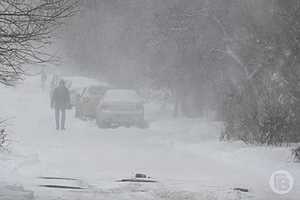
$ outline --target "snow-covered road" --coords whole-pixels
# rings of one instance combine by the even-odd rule
[[[159,117],[155,121],[156,110],[149,106],[147,113],[151,118],[150,128],[144,130],[135,128],[98,129],[93,121],[82,121],[74,118],[71,110],[67,114],[67,131],[55,131],[53,112],[50,108],[48,92],[41,92],[38,78],[29,78],[24,84],[14,88],[1,88],[1,113],[8,117],[15,116],[10,122],[11,142],[10,148],[11,152],[0,154],[0,179],[9,183],[18,183],[35,192],[37,199],[42,199],[46,196],[56,198],[60,197],[81,199],[210,199],[299,199],[300,195],[300,168],[299,164],[288,163],[289,151],[285,148],[252,147],[241,143],[224,143],[217,140],[222,127],[220,123],[197,119],[171,119]],[[50,176],[79,178],[92,186],[93,190],[80,193],[37,188],[36,178],[41,176]],[[294,188],[289,194],[282,196],[274,194],[269,187],[270,174],[279,169],[289,170],[296,180]],[[116,180],[127,177],[137,172],[145,173],[160,181],[156,184],[131,184],[117,183]],[[235,187],[251,189],[249,193],[242,194],[231,189]]]

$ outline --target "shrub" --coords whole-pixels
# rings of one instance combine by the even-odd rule
[[[292,150],[292,155],[293,161],[298,162],[300,161],[300,146],[297,148]]]
[[[8,140],[8,139],[5,129],[1,129],[0,132],[0,150],[3,150],[7,148]]]
[[[225,113],[223,117],[225,124],[225,130],[222,139],[228,139],[241,140],[247,143],[255,144],[278,145],[286,144],[300,141],[299,130],[299,126],[300,118],[294,108],[300,106],[298,101],[293,98],[288,91],[285,84],[282,83],[278,84],[273,80],[263,80],[260,85],[255,85],[255,87],[247,85],[243,87],[243,89],[239,91],[237,90],[227,98],[226,107],[224,110]]]

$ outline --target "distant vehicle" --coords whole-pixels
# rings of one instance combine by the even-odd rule
[[[97,80],[85,77],[75,76],[71,76],[67,77],[64,77],[61,79],[65,80],[67,86],[70,92],[71,104],[73,107],[79,100],[80,96],[85,88],[95,85],[100,84]],[[106,82],[105,84],[103,83],[102,85],[106,85]]]
[[[104,96],[100,102],[97,108],[96,120],[97,124],[100,128],[106,128],[113,127],[124,126],[128,127],[133,125],[141,128],[145,128],[146,124],[144,118],[144,107],[142,98],[133,90],[119,89],[111,89],[106,92]]]
[[[84,118],[86,117],[91,118],[95,118],[96,116],[96,109],[98,104],[100,100],[104,95],[104,94],[109,87],[107,84],[103,85],[97,84],[99,85],[95,85],[87,87],[83,89],[79,96],[77,95],[76,99],[75,108],[75,117],[80,118]]]

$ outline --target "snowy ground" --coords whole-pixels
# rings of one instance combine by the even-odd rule
[[[25,189],[17,190],[22,192],[33,191],[36,199],[150,199],[178,200],[185,199],[229,200],[252,199],[256,200],[275,199],[300,199],[300,164],[288,162],[290,152],[288,148],[253,147],[238,142],[232,143],[219,142],[218,137],[221,130],[221,123],[197,119],[169,119],[165,113],[158,112],[154,105],[149,106],[146,113],[151,123],[149,129],[125,128],[102,130],[97,128],[94,121],[81,121],[74,118],[72,112],[67,113],[67,130],[63,132],[55,130],[53,112],[50,108],[48,91],[42,92],[39,86],[39,78],[31,78],[15,88],[6,88],[1,85],[1,104],[0,111],[2,116],[11,117],[10,136],[11,141],[10,152],[0,153],[0,200],[8,199],[9,194],[15,194],[14,190],[19,187],[8,188],[3,185],[22,185]],[[41,176],[71,177],[82,180],[89,185],[89,189],[80,192],[76,191],[56,190],[37,187],[41,180],[36,179]],[[269,178],[274,171],[282,169],[290,171],[295,180],[295,186],[289,194],[281,196],[273,193],[269,186]],[[127,177],[137,172],[146,173],[157,179],[160,183],[148,184],[132,184],[115,182],[116,180]],[[251,189],[249,193],[243,193],[231,190],[235,187]],[[30,194],[23,200],[31,199]]]

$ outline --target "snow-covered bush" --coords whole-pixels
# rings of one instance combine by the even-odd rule
[[[297,139],[296,138],[292,138],[293,120],[292,120],[289,112],[283,107],[279,105],[267,105],[263,111],[265,111],[264,112],[261,118],[262,118],[259,122],[259,137],[260,135],[258,142],[263,143],[270,145],[279,145],[293,141],[293,139]]]
[[[246,85],[240,90],[233,91],[231,95],[227,97],[224,108],[224,113],[223,117],[226,125],[225,131],[221,139],[226,139],[241,140],[247,143],[257,144],[280,145],[300,141],[298,130],[299,126],[299,117],[294,109],[298,103],[293,96],[289,93],[288,86],[284,81],[277,77],[276,79],[275,77],[269,73],[261,77],[260,84],[252,85]]]
[[[6,120],[2,120],[1,122],[0,120],[0,151],[5,150],[7,149],[8,141],[8,135],[6,129]]]
[[[1,129],[0,132],[0,151],[6,149],[8,140],[7,137],[7,135],[5,129]]]
[[[293,161],[298,162],[300,161],[300,146],[297,148],[292,150],[292,157]]]

